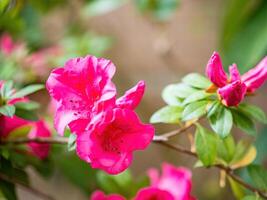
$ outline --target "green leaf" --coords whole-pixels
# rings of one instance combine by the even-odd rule
[[[208,88],[211,84],[211,82],[205,77],[197,73],[191,73],[187,75],[182,79],[182,83],[183,82],[190,86],[202,89],[204,89]]]
[[[229,165],[234,169],[240,168],[248,165],[252,163],[256,157],[256,150],[254,146],[250,144],[251,143],[245,140],[240,140],[242,141],[239,141],[236,147],[235,153],[233,158]]]
[[[230,177],[228,176],[227,175],[230,185],[235,197],[237,198],[235,199],[242,199],[244,197],[245,193],[244,187]]]
[[[245,114],[246,115],[251,118],[255,118],[254,119],[266,124],[267,122],[267,118],[263,110],[256,106],[243,103],[238,106],[238,110]]]
[[[212,128],[215,132],[216,133],[222,138],[224,138],[228,136],[229,135],[232,128],[233,122],[233,117],[231,113],[231,111],[224,107],[223,108],[218,110],[218,112],[216,112],[209,118],[210,124]]]
[[[216,158],[217,142],[216,137],[214,134],[210,133],[211,132],[200,125],[197,125],[197,128],[195,138],[196,151],[199,157],[199,158],[204,165],[205,166],[210,166],[215,163]]]
[[[2,191],[2,193],[7,200],[17,200],[17,197],[15,189],[15,185],[12,183],[2,180],[0,182],[0,194]]]
[[[2,114],[6,116],[11,117],[15,114],[15,107],[12,105],[3,105],[5,106],[1,106],[0,109],[0,114]]]
[[[30,110],[28,110],[17,108],[15,112],[15,115],[21,118],[32,121],[38,121],[39,119],[37,115],[34,111]]]
[[[219,112],[218,110],[223,108],[223,107],[220,102],[221,101],[214,101],[210,104],[208,104],[208,112],[207,117],[211,117],[213,115],[217,112]]]
[[[256,130],[253,120],[248,117],[242,113],[237,110],[232,109],[232,112],[234,123],[237,127],[250,135],[255,136],[256,134]]]
[[[13,92],[13,81],[6,81],[1,88],[0,93],[2,98],[6,100],[6,99],[10,98],[9,97]]]
[[[28,110],[30,111],[38,109],[40,106],[39,104],[33,101],[30,101],[26,102],[19,102],[15,104],[16,109]]]
[[[8,138],[9,139],[21,137],[27,137],[27,136],[30,131],[32,127],[31,125],[25,125],[14,129],[9,133]]]
[[[95,1],[91,1],[85,5],[83,12],[85,15],[90,17],[107,13],[113,10],[118,8],[123,5],[126,1],[127,0],[93,0]]]
[[[197,119],[204,115],[205,113],[206,115],[206,110],[207,104],[208,102],[203,100],[203,101],[194,102],[190,104],[187,105],[184,110],[182,114],[182,120],[185,121],[191,120],[193,119]]]
[[[175,106],[166,106],[155,112],[150,119],[150,123],[179,123],[180,121],[183,109],[181,107]]]
[[[183,105],[187,105],[187,104],[201,100],[206,98],[212,94],[207,93],[204,91],[198,91],[191,94],[191,95],[186,98],[183,102]]]
[[[131,195],[131,190],[134,184],[133,183],[133,178],[131,174],[128,170],[125,171],[117,175],[109,175],[101,171],[98,171],[97,176],[97,181],[100,187],[107,193],[117,193],[122,195],[126,197],[130,197]]]
[[[10,2],[10,0],[1,0],[0,3],[0,14],[3,13],[8,6]]]
[[[235,152],[236,148],[235,147],[235,143],[233,137],[230,135],[226,136],[228,137],[222,139],[218,139],[217,151],[218,157],[222,159],[226,162],[228,163],[233,159]]]
[[[267,173],[266,168],[265,170],[262,166],[258,165],[251,165],[247,167],[248,171],[248,172],[253,181],[257,187],[263,190],[267,191]]]
[[[27,86],[24,88],[20,90],[13,94],[10,98],[19,98],[24,97],[35,92],[40,90],[44,88],[44,85],[42,84],[34,84],[36,85],[31,85]]]
[[[71,134],[68,139],[68,151],[72,151],[76,149],[76,143],[77,135],[75,134]]]
[[[167,86],[163,89],[162,93],[162,97],[165,102],[169,105],[177,106],[181,106],[182,102],[181,98],[180,98],[175,95],[175,91],[176,87],[175,84],[172,84]]]
[[[246,196],[241,200],[262,200],[260,197],[256,196],[248,195],[250,196]]]

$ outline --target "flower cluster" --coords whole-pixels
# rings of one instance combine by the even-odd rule
[[[225,71],[224,71],[220,57],[218,53],[214,52],[209,61],[206,68],[206,74],[207,76],[213,84],[207,91],[213,92],[215,90],[218,94],[221,99],[223,104],[227,106],[237,106],[244,98],[246,94],[254,93],[259,87],[263,85],[267,78],[267,57],[263,58],[263,60],[254,68],[250,70],[241,76],[239,72],[236,64],[231,65],[229,68],[230,77],[228,77]]]
[[[151,169],[147,172],[150,179],[150,186],[145,188],[141,188],[137,193],[133,200],[187,200],[194,200],[195,198],[191,196],[191,173],[188,169],[180,167],[178,168],[169,164],[165,163],[162,166],[162,174],[160,178],[159,173],[157,169]],[[91,200],[125,200],[124,197],[117,194],[106,195],[101,191],[96,191],[91,195]]]
[[[135,86],[129,90],[121,97],[116,100],[116,88],[111,80],[115,72],[115,66],[111,61],[101,58],[97,58],[93,56],[84,57],[71,59],[65,63],[64,67],[54,69],[51,73],[47,81],[46,85],[50,95],[56,102],[55,127],[59,134],[63,136],[65,127],[68,126],[73,134],[77,135],[76,144],[76,150],[79,157],[89,163],[94,168],[102,169],[111,174],[117,174],[128,168],[132,160],[132,154],[134,150],[141,150],[147,147],[153,138],[154,132],[153,126],[148,124],[142,124],[134,110],[140,102],[144,92],[145,84],[142,80]]]

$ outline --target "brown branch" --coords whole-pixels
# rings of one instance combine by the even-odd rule
[[[52,200],[54,200],[54,198],[34,188],[22,182],[15,179],[4,174],[0,173],[0,180],[3,180],[7,182],[12,183],[21,187],[29,191],[37,196],[38,196],[43,199]]]
[[[231,177],[234,180],[244,187],[253,192],[258,194],[260,196],[265,199],[267,199],[267,194],[263,191],[259,190],[259,189],[245,182],[238,176],[234,174],[233,169],[232,169],[229,167],[219,164],[211,166],[225,171],[227,175]],[[196,158],[198,158],[197,154],[196,153],[186,149],[184,147],[173,145],[164,141],[152,141],[159,144],[160,144],[164,146],[172,149],[178,152],[186,154],[192,156]]]
[[[5,140],[5,139],[0,141],[0,146],[7,145],[16,145],[28,143],[33,142],[38,143],[42,143],[59,144],[67,144],[68,142],[68,138],[64,137],[48,137],[50,138],[45,137],[41,137],[29,138],[24,137],[22,138],[9,139]]]

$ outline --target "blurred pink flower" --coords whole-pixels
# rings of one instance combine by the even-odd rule
[[[17,51],[23,50],[25,47],[25,45],[23,43],[19,42],[15,43],[12,38],[8,33],[4,33],[0,38],[0,51],[5,55],[9,55]]]
[[[53,58],[57,57],[62,55],[62,49],[58,46],[54,46],[46,48],[45,48],[28,55],[24,60],[23,63],[25,67],[30,68],[33,72],[35,74],[39,76],[40,77],[47,77],[49,71],[48,68],[53,62]]]
[[[162,166],[162,174],[160,178],[159,173],[157,169],[150,169],[148,172],[149,178],[150,176],[151,187],[157,188],[161,190],[169,192],[173,197],[174,200],[191,200],[196,199],[190,195],[192,186],[191,179],[191,173],[188,169],[180,167],[178,168],[172,165],[165,163]]]
[[[138,191],[137,195],[134,198],[134,200],[175,200],[173,196],[168,192],[164,190],[159,189],[154,187],[146,187],[148,188],[144,188]]]
[[[55,127],[59,134],[63,136],[65,127],[68,125],[73,133],[77,133],[81,130],[86,130],[94,114],[101,112],[115,104],[115,99],[116,91],[115,87],[111,81],[111,79],[115,72],[115,66],[110,61],[92,56],[86,56],[88,57],[71,59],[67,62],[66,62],[64,67],[55,69],[51,73],[46,84],[48,91],[52,98],[57,101],[57,106],[55,118]]]
[[[126,200],[125,198],[120,195],[116,194],[105,195],[102,191],[95,191],[91,196],[90,200]]]
[[[131,164],[133,151],[138,150],[142,150],[146,148],[150,143],[153,137],[154,133],[154,129],[152,125],[146,124],[142,124],[140,120],[133,110],[117,108],[112,110],[111,117],[109,121],[102,123],[101,128],[93,129],[83,134],[78,135],[77,140],[77,146],[76,150],[80,158],[90,163],[93,168],[98,168],[103,170],[110,174],[117,174],[125,170]]]
[[[253,92],[261,86],[263,85],[267,78],[267,56],[254,68],[248,71],[248,72],[241,76],[235,63],[229,67],[230,76],[228,80],[227,75],[224,70],[222,64],[219,54],[216,52],[214,52],[209,61],[206,68],[206,74],[214,85],[219,88],[217,92],[221,99],[223,104],[227,106],[237,106],[244,98],[245,94]]]
[[[51,137],[51,133],[48,128],[44,121],[41,120],[36,122],[28,121],[21,118],[15,116],[11,117],[1,116],[0,119],[0,128],[1,126],[0,132],[0,136],[4,138],[13,137],[13,133],[15,133],[15,131],[24,127],[28,127],[30,131],[27,134],[29,138],[40,137]],[[31,142],[33,143],[28,143],[28,147],[30,148],[32,153],[39,158],[42,159],[46,158],[49,154],[50,149],[50,145],[48,144],[41,144],[35,143]],[[14,136],[17,137],[19,136]]]

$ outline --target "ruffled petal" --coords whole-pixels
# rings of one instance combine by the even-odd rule
[[[145,88],[145,82],[143,81],[139,81],[135,86],[127,91],[126,92],[123,96],[118,99],[117,98],[116,105],[121,108],[135,109],[137,107],[141,100],[143,96]]]
[[[241,77],[238,69],[236,64],[232,64],[234,65],[229,66],[230,78],[230,82],[235,82],[233,81],[241,80]]]

